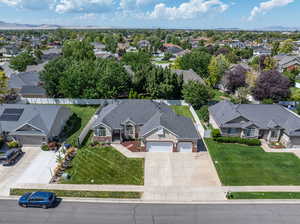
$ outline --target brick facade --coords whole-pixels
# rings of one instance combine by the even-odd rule
[[[104,136],[106,137],[100,136],[94,136],[93,139],[93,141],[98,142],[112,142],[112,137],[110,136]]]

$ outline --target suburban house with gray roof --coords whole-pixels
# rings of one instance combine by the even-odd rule
[[[295,69],[300,68],[300,57],[296,55],[276,55],[278,56],[274,56],[275,60],[276,60],[278,65],[277,66],[278,71],[282,72],[286,70],[291,70]]]
[[[263,139],[270,143],[271,142],[281,142],[286,148],[300,148],[300,117],[296,114],[283,106],[276,104],[234,104],[228,101],[222,101],[210,107],[209,108],[209,121],[213,128],[220,129],[222,136],[236,136],[244,138],[254,138]]]
[[[0,107],[0,134],[8,140],[12,139],[18,141],[22,145],[28,145],[39,146],[51,140],[55,137],[58,136],[64,127],[66,122],[73,113],[67,108],[62,106],[52,105],[48,105],[14,104],[2,104]]]
[[[189,81],[196,81],[204,85],[205,85],[205,81],[192,69],[188,69],[190,70],[172,70],[172,72],[175,72],[178,76],[182,75],[183,77],[184,83],[187,83]]]
[[[25,97],[34,97],[39,98],[46,97],[47,95],[45,89],[42,87],[39,74],[38,72],[22,72],[20,73],[16,73],[12,74],[8,82],[8,86],[9,88],[14,90],[22,96]]]
[[[94,123],[92,128],[94,132],[94,141],[105,142],[123,142],[127,140],[135,140],[140,141],[140,145],[147,151],[152,152],[197,152],[197,144],[200,137],[197,132],[193,122],[191,119],[176,114],[170,107],[163,103],[160,103],[149,100],[131,100],[118,103],[110,104],[106,106],[97,114],[97,118]]]

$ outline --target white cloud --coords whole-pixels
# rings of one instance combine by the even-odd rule
[[[86,13],[83,15],[79,16],[79,19],[82,20],[95,20],[96,18],[96,14],[94,13]]]
[[[261,13],[264,14],[269,11],[273,9],[273,8],[285,6],[289,4],[294,2],[294,0],[268,0],[270,1],[263,2],[258,5],[260,6],[255,6],[252,10],[250,15],[248,19],[249,21],[253,20],[253,19],[256,15]]]
[[[54,10],[59,13],[72,12],[100,12],[108,10],[113,4],[113,0],[59,0],[54,6]]]
[[[159,0],[120,0],[120,8],[123,9],[134,9],[144,6],[148,5],[157,1]]]
[[[205,13],[211,10],[216,10],[220,12],[227,10],[229,6],[221,1],[219,0],[191,0],[188,2],[183,3],[177,7],[167,7],[166,4],[162,3],[155,5],[154,9],[153,11],[148,13],[148,17],[156,19],[156,18],[172,20],[179,19],[189,19],[194,18],[198,15],[204,13]]]
[[[32,9],[37,9],[48,8],[50,0],[0,0],[0,3],[2,3],[6,4],[10,6],[14,6],[19,8]]]

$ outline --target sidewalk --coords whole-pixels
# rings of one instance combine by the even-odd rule
[[[77,184],[35,184],[26,183],[22,184],[16,184],[12,186],[13,188],[32,189],[53,190],[64,190],[85,191],[107,191],[126,192],[144,192],[144,186],[130,185],[95,185],[89,184],[91,185]]]
[[[226,186],[222,187],[222,189],[227,192],[229,191],[230,192],[300,192],[300,186]]]

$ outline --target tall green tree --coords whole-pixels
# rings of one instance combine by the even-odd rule
[[[29,52],[24,52],[16,56],[11,58],[10,63],[10,68],[11,68],[20,72],[24,72],[29,64],[30,65],[36,64],[36,62],[35,57],[30,54]]]
[[[224,55],[220,54],[220,55],[212,57],[210,63],[208,67],[209,75],[207,79],[206,78],[207,84],[211,87],[215,87],[219,82],[222,78],[226,70],[229,68],[230,64],[229,62]]]
[[[190,53],[186,54],[185,55],[178,59],[178,63],[181,69],[187,70],[189,69],[193,69],[199,76],[203,78],[207,78],[208,76],[208,66],[210,62],[211,55],[208,53],[204,51],[200,50],[194,50]]]
[[[281,53],[288,54],[292,52],[294,47],[293,40],[291,39],[288,39],[284,40],[284,41],[280,43],[279,52]]]
[[[211,92],[208,87],[195,81],[189,81],[188,83],[183,85],[182,93],[183,95],[184,100],[189,103],[196,109],[200,109],[202,106],[207,104],[208,102],[212,97]]]

